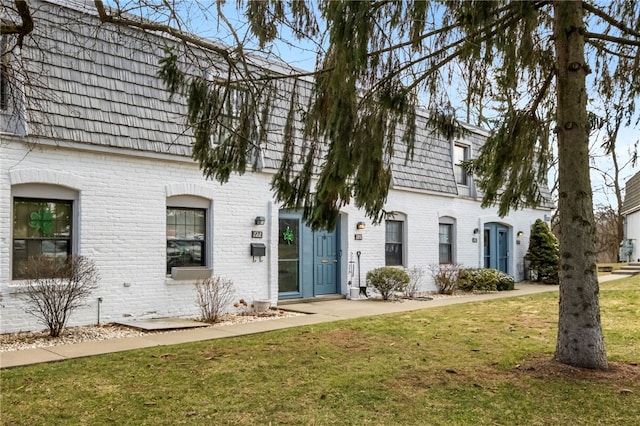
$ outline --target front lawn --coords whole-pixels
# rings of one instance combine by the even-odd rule
[[[557,319],[557,294],[548,293],[296,328],[249,336],[143,350],[2,370],[1,424],[26,425],[108,425],[284,425],[637,425],[640,414],[640,287],[639,276],[601,284],[602,317],[611,370],[607,372],[584,371],[552,363]]]

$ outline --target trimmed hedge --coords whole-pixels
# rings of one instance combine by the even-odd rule
[[[392,296],[394,291],[404,291],[411,280],[409,276],[403,269],[392,267],[382,267],[370,271],[367,273],[366,278],[367,285],[374,288],[381,293],[383,300],[388,300],[390,296]]]
[[[515,280],[509,275],[497,270],[488,268],[468,268],[460,270],[458,277],[458,288],[463,291],[480,292],[491,292],[498,291],[513,290],[515,285]]]

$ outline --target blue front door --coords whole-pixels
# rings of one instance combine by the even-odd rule
[[[334,294],[338,292],[339,256],[337,230],[331,231],[320,231],[314,232],[303,223],[301,213],[293,211],[282,210],[279,215],[278,275],[279,299],[294,298],[305,298],[328,294]]]
[[[496,223],[486,223],[484,229],[484,267],[496,269],[509,274],[509,230],[506,226]]]
[[[336,241],[336,232],[321,231],[314,233],[314,262],[315,266],[314,283],[314,295],[332,294],[336,293],[336,280],[338,261]]]

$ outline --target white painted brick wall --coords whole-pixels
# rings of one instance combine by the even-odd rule
[[[15,295],[16,283],[10,280],[11,200],[11,176],[57,183],[71,182],[80,187],[79,215],[75,229],[79,253],[93,259],[101,275],[100,287],[88,302],[88,306],[74,313],[70,320],[69,326],[95,324],[98,319],[98,297],[102,297],[100,320],[105,323],[123,319],[174,316],[197,317],[199,313],[193,284],[169,280],[165,274],[165,222],[167,193],[177,188],[189,188],[212,195],[213,205],[212,221],[213,241],[212,263],[214,274],[233,281],[237,299],[268,299],[277,304],[277,272],[278,206],[273,203],[270,188],[271,175],[249,173],[233,177],[224,185],[204,179],[196,164],[174,161],[44,147],[28,152],[23,144],[13,142],[0,145],[0,317],[0,333],[41,329],[31,316],[25,314],[22,302]],[[428,266],[438,263],[438,219],[444,212],[457,220],[457,262],[467,266],[481,266],[481,240],[472,244],[473,228],[482,229],[483,223],[498,219],[493,211],[483,211],[475,201],[391,190],[386,209],[406,214],[406,267],[419,266],[427,272]],[[348,275],[348,260],[361,250],[360,280],[364,286],[367,271],[385,265],[385,225],[373,225],[361,212],[348,205],[342,215],[341,293],[346,294],[349,279],[357,286],[357,264],[353,278]],[[525,210],[506,218],[514,233],[521,230],[526,233],[523,245],[515,246],[512,267],[516,268],[526,250],[530,225],[545,212]],[[249,253],[251,242],[261,242],[267,245],[267,255],[262,262],[254,262]],[[422,290],[434,290],[433,280],[427,273]],[[267,224],[260,226],[254,225],[255,216],[266,216]],[[251,230],[263,231],[262,240],[251,239]],[[360,221],[367,223],[366,229],[357,232],[355,224]],[[354,239],[356,232],[364,237],[359,242]]]
[[[626,238],[633,239],[634,249],[631,256],[632,261],[640,262],[640,212],[636,212],[626,216]]]

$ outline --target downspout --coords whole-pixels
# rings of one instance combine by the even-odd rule
[[[273,202],[268,200],[267,209],[267,248],[268,246],[267,255],[267,267],[268,279],[267,277],[268,288],[267,299],[272,301],[273,290],[272,289],[273,280],[272,273],[273,268],[272,265],[273,255],[272,253],[274,249],[271,243],[272,243],[273,216],[272,212],[273,208]]]

